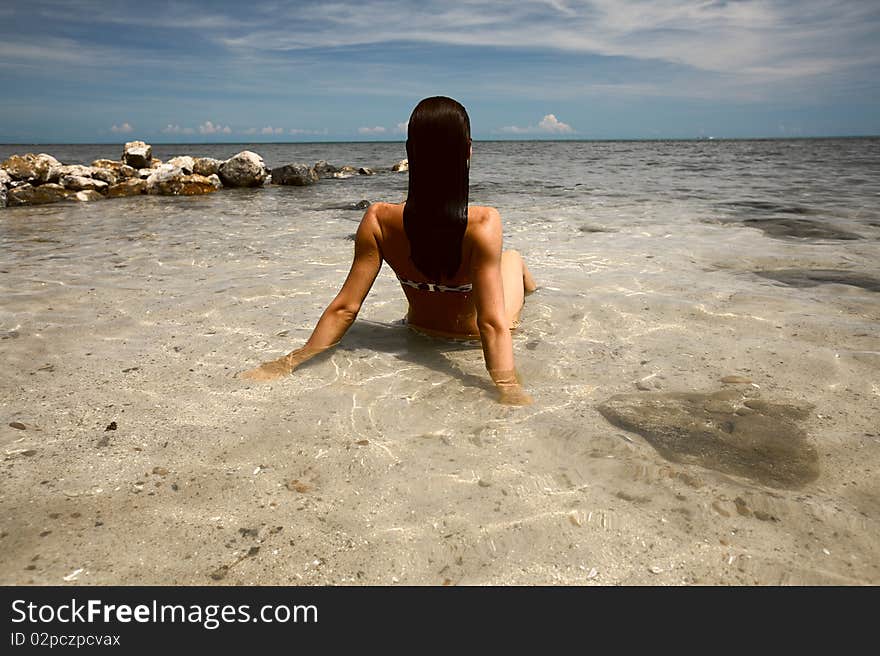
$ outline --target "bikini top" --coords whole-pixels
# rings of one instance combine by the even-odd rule
[[[419,282],[408,280],[398,275],[397,277],[401,284],[417,289],[433,292],[455,292],[464,293],[471,292],[473,287],[471,282],[456,286],[449,286],[437,283]]]

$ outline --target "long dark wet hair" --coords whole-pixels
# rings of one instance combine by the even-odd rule
[[[447,97],[438,96],[424,99],[415,107],[409,120],[406,147],[409,164],[409,178],[408,195],[404,210],[404,228],[411,247],[410,257],[417,269],[431,281],[454,277],[461,264],[463,238],[467,227],[469,184],[470,121],[465,109],[459,102]]]

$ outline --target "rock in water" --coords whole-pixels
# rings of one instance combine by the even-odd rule
[[[748,218],[743,221],[744,226],[759,228],[767,235],[771,237],[782,238],[789,237],[815,239],[844,240],[857,240],[862,239],[861,235],[840,228],[826,221],[795,218]]]
[[[137,178],[131,178],[110,187],[107,192],[107,198],[115,198],[135,195],[139,195],[147,193],[147,181]]]
[[[754,272],[763,277],[769,278],[793,287],[813,287],[824,284],[837,284],[850,285],[874,292],[880,292],[880,278],[852,271],[828,269],[785,269],[783,270],[768,270]]]
[[[391,167],[392,172],[408,172],[408,159],[403,159]]]
[[[131,178],[137,176],[137,170],[121,162],[105,159],[94,160],[91,166],[92,170],[99,169],[111,171],[116,176],[117,180]],[[96,176],[93,171],[93,177],[98,177]]]
[[[91,177],[96,180],[100,180],[110,185],[117,184],[118,178],[115,172],[109,169],[94,167],[90,167]]]
[[[77,201],[84,202],[89,202],[104,199],[104,195],[95,190],[88,189],[86,190],[77,191],[72,198]]]
[[[147,168],[151,167],[152,157],[152,149],[150,145],[142,141],[134,141],[125,143],[122,158],[123,162],[134,169]]]
[[[293,163],[277,168],[271,170],[272,184],[284,185],[305,186],[313,184],[318,181],[319,177],[314,168],[304,164],[297,163]]]
[[[4,169],[0,168],[0,208],[3,208],[7,206],[7,185],[12,181],[10,176],[8,174]]]
[[[160,166],[146,181],[146,189],[148,194],[169,195],[199,195],[216,191],[219,187],[219,179],[211,179],[217,176],[206,177],[196,174],[187,175],[179,168],[169,162]]]
[[[324,178],[333,177],[333,173],[337,172],[338,168],[324,160],[320,160],[312,167],[320,178]]]
[[[25,184],[10,190],[7,195],[8,206],[32,205],[52,203],[70,198],[74,193],[67,190],[60,185],[53,183],[48,183],[35,187],[29,184]]]
[[[167,164],[175,166],[181,169],[183,173],[188,175],[194,173],[195,161],[191,156],[178,156],[168,160]]]
[[[1,163],[0,168],[4,168],[11,179],[38,184],[42,184],[49,181],[53,169],[61,166],[60,162],[50,155],[28,153],[24,155],[14,155]]]
[[[815,448],[806,441],[806,435],[797,423],[809,415],[809,406],[771,402],[752,397],[740,390],[730,389],[709,394],[695,393],[649,393],[617,395],[597,407],[599,412],[612,424],[641,435],[665,458],[673,462],[697,465],[750,479],[769,486],[781,488],[798,488],[816,479],[819,473],[818,457]]]
[[[370,176],[374,175],[376,173],[370,168],[366,167],[362,167],[358,169],[358,173],[361,175],[365,175]]]
[[[265,180],[267,173],[262,157],[252,151],[243,151],[222,163],[218,172],[223,185],[229,187],[252,187],[261,186]]]
[[[66,189],[74,191],[91,190],[99,192],[106,192],[109,186],[106,182],[88,177],[73,175],[65,175],[60,180],[60,184]]]
[[[184,175],[181,169],[170,164],[164,164],[152,171],[148,178],[146,179],[147,193],[151,194],[166,195],[176,195],[176,189],[178,189],[180,184],[179,179]]]
[[[178,195],[199,195],[214,192],[222,186],[218,176],[214,175],[210,176],[204,176],[196,174],[192,174],[183,176],[180,181],[181,185]]]
[[[92,171],[91,167],[80,165],[60,165],[62,166],[54,167],[50,172],[48,182],[58,182],[62,177],[69,176],[91,177]]]
[[[212,158],[204,157],[206,158],[198,158],[194,160],[194,164],[193,171],[194,173],[208,177],[209,176],[218,174],[219,168],[223,162],[223,161]]]

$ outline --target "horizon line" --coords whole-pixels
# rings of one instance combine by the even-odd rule
[[[880,138],[880,134],[839,134],[833,135],[746,136],[734,137],[699,136],[691,137],[618,137],[596,138],[555,138],[514,139],[502,138],[473,139],[477,143],[572,143],[685,141],[720,141],[817,140],[840,139],[865,139]],[[407,140],[387,139],[372,139],[370,140],[327,140],[303,141],[149,141],[149,145],[193,145],[197,146],[214,145],[317,145],[394,143],[405,144]],[[0,141],[0,146],[49,145],[71,146],[106,145],[123,145],[129,141]]]

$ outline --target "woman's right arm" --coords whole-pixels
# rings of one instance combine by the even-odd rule
[[[264,363],[258,367],[240,374],[242,378],[260,381],[274,380],[291,373],[303,363],[338,344],[355,319],[381,268],[382,258],[379,246],[380,230],[375,206],[371,206],[364,215],[355,237],[354,259],[348,276],[339,293],[325,310],[305,345],[276,360]]]
[[[487,216],[474,227],[473,234],[471,265],[471,272],[477,315],[477,324],[479,329],[486,367],[499,392],[499,402],[510,405],[529,405],[533,400],[522,388],[516,374],[509,320],[505,309],[501,270],[502,228],[500,214],[493,208],[489,208]]]

